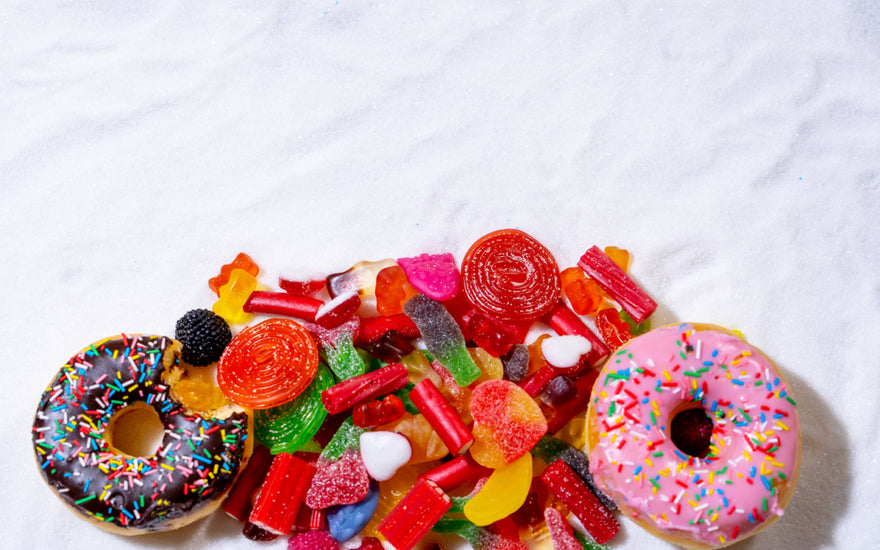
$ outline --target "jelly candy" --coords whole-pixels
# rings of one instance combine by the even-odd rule
[[[209,279],[209,286],[212,291],[219,296],[219,289],[229,281],[231,270],[240,268],[255,278],[259,275],[260,269],[258,265],[253,261],[251,257],[244,253],[239,253],[231,263],[221,266],[220,274],[213,278]]]
[[[488,476],[491,472],[491,470],[479,464],[471,457],[469,453],[465,453],[453,459],[442,464],[420,476],[436,483],[439,487],[445,491],[450,491],[466,483],[474,481],[481,477]]]
[[[612,308],[600,310],[596,315],[596,325],[605,343],[612,352],[615,351],[631,339],[630,328],[629,324],[622,320],[616,310]]]
[[[381,269],[377,275],[375,293],[378,313],[383,316],[399,315],[403,312],[402,305],[410,298],[418,292],[410,283],[404,270],[398,264]]]
[[[332,274],[326,278],[326,288],[332,298],[350,291],[357,292],[361,300],[361,306],[359,312],[362,316],[374,316],[378,314],[375,292],[378,273],[383,269],[397,264],[392,258],[376,261],[362,261],[357,263],[345,272]]]
[[[359,501],[365,497],[369,489],[369,476],[360,455],[357,450],[349,448],[345,450],[337,461],[329,461],[323,456],[316,462],[316,471],[306,495],[306,505],[314,509],[323,509],[337,505],[351,504]]]
[[[379,525],[378,530],[393,546],[397,550],[409,550],[430,531],[431,527],[448,511],[452,504],[450,497],[432,482],[424,479],[419,479],[413,487],[401,501],[393,508]]]
[[[416,385],[410,393],[410,397],[417,408],[430,424],[448,449],[455,457],[468,449],[474,441],[474,438],[454,409],[445,399],[430,379],[424,379]]]
[[[502,360],[497,357],[492,355],[481,347],[476,348],[468,348],[471,357],[482,373],[476,382],[479,383],[492,379],[501,379],[504,375],[504,366]]]
[[[503,377],[508,380],[515,382],[522,380],[528,375],[529,369],[529,347],[521,343],[514,346],[502,357],[503,373]]]
[[[249,296],[242,309],[248,313],[256,313],[276,315],[298,318],[313,322],[317,313],[323,302],[313,297],[292,295],[287,293],[255,290]]]
[[[404,270],[407,278],[412,286],[419,291],[433,299],[440,301],[445,301],[451,299],[459,292],[459,274],[452,253],[434,255],[425,254],[412,258],[400,258],[396,261]]]
[[[574,532],[571,526],[558,510],[552,507],[547,507],[544,512],[545,519],[553,545],[554,550],[583,550],[581,544],[574,536]]]
[[[361,538],[360,545],[356,548],[351,549],[353,550],[384,550],[384,547],[381,543],[377,537],[368,537]]]
[[[434,525],[433,530],[439,533],[452,533],[464,538],[474,550],[527,550],[526,546],[521,542],[516,524],[509,518],[505,518],[485,527],[480,527],[466,519],[456,519],[446,516]]]
[[[525,501],[531,486],[532,474],[532,455],[528,452],[506,466],[494,470],[479,492],[470,499],[464,507],[464,513],[468,520],[479,526],[485,526],[504,518],[516,511]]]
[[[588,406],[592,388],[598,375],[599,371],[593,369],[589,369],[579,374],[571,380],[574,382],[576,393],[574,397],[554,407],[552,418],[547,418],[548,433],[553,434],[565,427],[573,418],[578,417],[585,412]]]
[[[316,434],[327,416],[327,412],[321,401],[321,393],[332,386],[335,381],[328,368],[322,364],[319,364],[315,377],[306,390],[293,400],[280,406],[267,409],[259,409],[254,412],[254,433],[257,439],[272,450],[273,454],[280,452],[294,452],[302,449]]]
[[[450,372],[442,365],[436,361],[432,361],[429,366],[440,377],[440,384],[435,384],[442,395],[452,407],[463,423],[468,424],[472,420],[469,409],[471,391],[469,387],[462,387],[458,385]],[[486,378],[482,374],[480,378]],[[473,350],[468,349],[469,353]]]
[[[572,310],[565,305],[563,301],[559,300],[544,317],[544,321],[559,335],[578,335],[587,339],[592,347],[585,360],[589,366],[598,367],[610,352],[600,338],[596,336]]]
[[[621,319],[629,325],[630,333],[632,337],[634,337],[645,333],[651,330],[651,319],[649,318],[640,323],[636,323],[625,311],[622,310],[618,312]]]
[[[554,418],[557,410],[573,400],[577,398],[577,389],[573,381],[567,375],[558,375],[549,381],[539,393],[535,396],[535,400],[538,404],[545,418]]]
[[[351,417],[346,417],[341,423],[321,454],[320,458],[327,461],[336,461],[348,450],[353,450],[359,452],[360,446],[360,435],[366,431],[354,425],[352,421]]]
[[[611,539],[619,530],[620,526],[613,514],[605,508],[576,473],[562,459],[558,459],[546,468],[541,478],[551,491],[580,521],[596,542],[602,544]]]
[[[336,377],[340,380],[346,380],[356,376],[362,375],[366,372],[367,366],[354,344],[351,325],[345,325],[328,334],[332,341],[323,341],[320,347],[320,354]],[[314,325],[309,325],[309,329],[313,330]]]
[[[631,255],[627,250],[612,246],[604,247],[604,253],[625,272],[628,272],[631,259]]]
[[[595,282],[587,278],[582,269],[578,267],[570,267],[562,271],[560,275],[563,295],[567,298],[572,309],[579,315],[590,315],[598,311],[604,301],[604,294]]]
[[[479,378],[481,372],[472,359],[467,350],[462,332],[458,325],[442,304],[420,293],[408,300],[404,306],[405,314],[414,320],[418,327],[428,351],[451,372],[457,383],[462,386],[467,386]]]
[[[473,432],[475,440],[470,452],[475,460],[486,467],[499,468],[511,463],[526,453],[547,432],[547,423],[537,404],[522,388],[511,382],[503,380],[490,380],[477,386],[472,393],[470,409],[474,420]]]
[[[593,246],[584,253],[578,263],[585,273],[597,282],[637,323],[641,323],[656,310],[657,304],[607,255],[597,247]]]
[[[373,480],[384,481],[390,479],[398,469],[407,463],[412,455],[412,446],[404,435],[389,431],[372,431],[362,433],[360,437],[360,444],[361,456],[368,473]]]
[[[278,453],[274,458],[266,478],[261,487],[256,501],[249,517],[249,522],[266,531],[283,536],[290,532],[304,497],[315,472],[315,466],[289,453]]]
[[[440,437],[425,417],[421,414],[415,414],[406,413],[401,419],[379,427],[379,429],[400,433],[406,436],[412,446],[413,453],[408,464],[419,464],[436,460],[444,457],[449,454],[449,450]]]
[[[418,338],[420,333],[415,323],[406,314],[402,314],[385,317],[379,317],[365,318],[361,320],[359,340],[366,344],[371,344],[375,342],[382,336],[388,332],[393,330],[408,338]]]
[[[349,378],[323,391],[321,395],[321,399],[327,411],[331,414],[335,414],[351,408],[359,402],[388,394],[404,386],[408,381],[408,371],[404,365],[395,363],[371,372]]]
[[[339,542],[345,542],[361,531],[369,522],[375,513],[379,502],[379,483],[371,480],[367,494],[364,498],[356,503],[329,508],[326,512],[327,525],[332,538]]]
[[[239,324],[247,322],[251,316],[243,308],[248,299],[257,286],[257,279],[245,270],[236,268],[231,271],[228,282],[219,288],[219,298],[212,307],[213,312],[222,317],[231,324]]]
[[[378,359],[390,363],[395,362],[399,362],[401,358],[415,350],[415,346],[411,340],[395,330],[389,330],[377,339],[370,348],[370,355]]]
[[[279,277],[279,282],[278,286],[287,293],[296,296],[312,296],[325,287],[325,279],[296,280]]]
[[[315,315],[315,323],[327,329],[331,329],[340,325],[350,319],[359,308],[361,304],[361,300],[357,293],[353,292],[340,294],[328,302],[321,305]]]
[[[274,318],[246,328],[232,339],[220,359],[217,370],[217,383],[229,400],[243,407],[256,409],[269,408],[291,401],[306,389],[316,374],[318,363],[318,350],[311,336],[302,326],[291,320]]]
[[[587,354],[591,349],[591,344],[587,339],[579,335],[563,335],[549,338],[543,341],[541,345],[541,351],[544,358],[549,364],[559,369],[570,369],[580,363],[583,356]]]
[[[503,355],[514,345],[518,343],[520,339],[514,329],[494,319],[490,316],[478,310],[474,309],[464,315],[462,320],[465,324],[467,337],[490,354],[496,357]]]
[[[493,232],[481,237],[470,247],[462,263],[461,275],[464,292],[473,306],[497,317],[501,320],[532,320],[540,317],[549,311],[560,297],[561,289],[559,271],[555,259],[549,251],[530,235],[516,229],[507,229]]]
[[[288,540],[288,550],[338,550],[338,543],[327,532],[318,530],[312,530],[296,534]]]
[[[393,394],[387,396],[380,400],[374,400],[358,403],[354,408],[352,414],[353,423],[357,426],[364,428],[372,428],[395,421],[403,417],[405,410],[404,404],[400,398]]]

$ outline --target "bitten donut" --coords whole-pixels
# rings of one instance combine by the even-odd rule
[[[38,404],[32,434],[36,458],[44,479],[63,502],[109,531],[127,535],[175,529],[211,513],[218,507],[251,453],[252,443],[248,437],[250,420],[246,410],[228,406],[214,411],[197,413],[178,400],[172,385],[186,376],[178,360],[181,344],[168,337],[124,334],[92,344],[70,359],[52,380]],[[151,418],[162,445],[153,453],[151,448],[133,456],[130,449],[139,447],[139,426]]]
[[[799,468],[800,436],[797,409],[784,378],[765,355],[726,329],[711,325],[684,324],[659,328],[630,340],[606,362],[594,387],[587,419],[587,441],[591,471],[597,485],[618,503],[622,513],[659,537],[691,550],[724,547],[763,530],[781,516],[793,493]]]

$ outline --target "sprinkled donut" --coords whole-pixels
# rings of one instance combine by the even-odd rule
[[[660,538],[687,548],[700,549],[724,547],[762,530],[781,516],[794,491],[800,461],[800,435],[796,405],[781,374],[761,352],[720,326],[683,324],[657,329],[633,339],[608,360],[594,386],[588,417],[588,446],[592,473],[598,486],[616,501],[623,513]],[[678,422],[689,417],[683,428]],[[703,445],[694,442],[704,436]]]
[[[207,515],[217,508],[249,456],[252,445],[248,438],[250,418],[246,410],[227,406],[212,412],[196,413],[175,397],[172,385],[181,378],[182,367],[177,363],[181,345],[168,337],[124,334],[92,344],[70,359],[52,380],[41,399],[36,412],[32,434],[36,458],[45,480],[63,502],[109,531],[129,535],[174,529]],[[123,419],[132,412],[157,418],[161,425],[161,447],[152,455],[149,450],[138,457],[120,449],[124,440],[137,439],[141,434],[125,432],[119,425],[137,426]]]

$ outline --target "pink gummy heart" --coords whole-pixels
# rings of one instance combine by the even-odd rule
[[[336,462],[319,459],[316,465],[317,469],[306,497],[306,505],[313,509],[323,509],[334,505],[351,504],[358,502],[366,496],[369,489],[369,475],[359,453],[352,449],[347,449]]]
[[[471,396],[470,411],[474,421],[472,432],[475,439],[470,452],[475,461],[484,466],[491,468],[498,468],[508,465],[530,450],[547,431],[547,422],[538,405],[529,394],[512,382],[500,379],[483,382],[474,389]]]
[[[435,255],[424,254],[413,258],[400,258],[396,261],[404,271],[410,283],[413,287],[429,297],[438,301],[444,301],[452,299],[457,293],[459,288],[459,273],[454,258],[451,253]]]

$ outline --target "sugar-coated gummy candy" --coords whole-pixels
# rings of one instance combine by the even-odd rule
[[[584,253],[578,263],[588,276],[595,280],[603,290],[607,293],[638,323],[642,322],[656,310],[657,304],[650,296],[629,277],[625,271],[610,258],[607,254],[594,245]]]
[[[451,299],[459,292],[459,272],[452,254],[445,253],[435,255],[425,254],[410,258],[400,258],[396,261],[404,270],[408,280],[413,287],[424,294],[438,301],[445,301]]]
[[[257,498],[249,517],[249,522],[266,531],[279,535],[284,535],[290,532],[298,512],[315,473],[315,466],[289,453],[278,453],[274,458],[268,473],[260,488]]]
[[[586,453],[568,442],[556,437],[545,435],[532,449],[532,454],[542,460],[547,464],[551,464],[556,460],[561,460],[575,472],[606,508],[613,511],[617,508],[616,503],[596,486],[589,468],[589,460]]]
[[[288,550],[339,550],[338,542],[332,538],[330,534],[325,531],[316,530],[306,531],[307,532],[298,533],[291,537],[288,542]]]
[[[513,346],[505,355],[501,357],[503,368],[503,375],[505,379],[517,382],[523,379],[528,375],[530,358],[529,349],[525,344],[520,343]]]
[[[580,478],[563,460],[557,459],[545,469],[541,476],[542,481],[547,485],[550,490],[579,520],[595,541],[602,544],[614,537],[620,529],[620,525],[614,515],[605,507],[601,503]]]
[[[332,462],[338,460],[346,450],[360,451],[360,436],[365,430],[355,425],[352,419],[349,415],[340,424],[337,428],[334,434],[321,453],[321,459]]]
[[[467,350],[463,334],[455,320],[444,307],[441,303],[423,294],[418,294],[408,300],[404,306],[404,311],[417,325],[428,351],[451,372],[457,383],[462,386],[468,386],[480,377],[481,371],[474,362]]]
[[[332,462],[321,457],[316,464],[316,471],[306,497],[306,503],[310,508],[322,510],[331,506],[356,503],[365,497],[369,489],[369,476],[358,451],[348,448],[339,459]]]
[[[478,526],[466,519],[453,518],[448,516],[441,519],[433,528],[434,532],[455,534],[466,540],[474,550],[528,550],[521,540],[517,526],[510,518],[505,518],[485,527]]]
[[[402,500],[393,508],[379,525],[377,530],[398,550],[410,550],[443,516],[450,508],[452,504],[450,497],[435,484],[429,480],[419,479]]]
[[[512,382],[504,380],[490,380],[479,385],[473,390],[470,408],[474,423],[472,431],[475,440],[470,452],[478,463],[491,468],[499,468],[511,463],[525,454],[547,431],[547,423],[539,407],[529,394]]]
[[[583,356],[590,352],[592,346],[588,340],[582,336],[578,335],[563,335],[548,338],[543,341],[541,345],[541,352],[545,360],[556,368],[567,369],[571,368],[579,364]]]
[[[218,363],[217,374],[218,385],[229,400],[245,408],[260,409],[274,407],[291,401],[306,389],[316,374],[319,360],[317,347],[309,332],[301,325],[291,320],[279,318],[272,318],[244,329],[234,337],[225,350]]]
[[[464,292],[469,302],[475,307],[504,320],[516,321],[537,319],[549,311],[560,297],[561,289],[559,271],[555,258],[542,244],[526,233],[515,229],[506,229],[492,232],[480,238],[468,250],[462,262],[461,276]]]
[[[574,530],[568,522],[566,518],[556,509],[552,507],[547,507],[544,512],[544,517],[553,545],[554,550],[583,550],[581,544],[574,536]]]
[[[357,322],[342,324],[329,332],[315,324],[306,325],[309,331],[319,335],[320,347],[320,356],[339,380],[345,380],[365,373],[367,369],[366,363],[355,346],[353,334],[356,332]]]
[[[327,508],[326,513],[327,524],[331,537],[339,542],[345,542],[361,531],[367,525],[374,515],[378,505],[380,491],[378,481],[371,481],[367,494],[364,498],[355,503]]]
[[[326,281],[322,278],[309,278],[302,280],[290,279],[283,277],[279,277],[279,287],[284,291],[289,294],[297,296],[312,296],[324,288]]]
[[[368,473],[373,480],[384,481],[393,477],[397,470],[408,462],[412,456],[412,447],[407,437],[399,433],[388,431],[370,431],[360,434],[360,447],[361,457]]]
[[[429,423],[452,454],[456,456],[464,452],[470,447],[475,439],[455,410],[443,396],[431,380],[426,378],[414,386],[410,394],[410,399]]]
[[[507,517],[518,509],[524,503],[530,489],[532,477],[532,455],[527,452],[509,465],[494,470],[478,493],[471,498],[464,507],[464,515],[477,526],[485,526]]]
[[[356,548],[351,549],[353,550],[384,550],[384,547],[378,538],[369,536],[361,538],[360,545]]]

